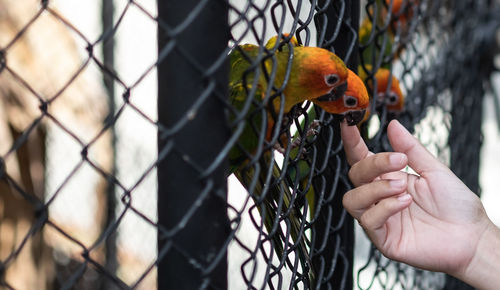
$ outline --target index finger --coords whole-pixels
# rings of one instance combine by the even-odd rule
[[[355,126],[348,126],[345,120],[341,124],[341,135],[347,160],[351,166],[361,160],[373,154],[373,153],[368,150],[368,148],[361,137],[358,128]]]
[[[349,178],[355,186],[359,186],[363,184],[370,183],[377,178],[383,175],[386,178],[405,167],[408,161],[406,155],[399,153],[394,153],[382,152],[363,159],[353,165],[349,171]]]

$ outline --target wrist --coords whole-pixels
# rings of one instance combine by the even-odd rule
[[[497,289],[498,285],[500,285],[500,276],[498,273],[498,269],[500,266],[500,229],[494,225],[490,220],[488,225],[480,236],[475,253],[468,265],[462,272],[455,275],[454,276],[479,289]]]

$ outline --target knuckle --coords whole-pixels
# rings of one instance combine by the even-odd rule
[[[388,165],[388,155],[386,154],[377,154],[374,159],[374,160],[373,164],[375,168],[380,169],[385,169]]]
[[[357,203],[355,201],[356,189],[353,189],[344,194],[342,201],[343,207],[350,212],[356,208],[355,204]]]
[[[345,193],[342,199],[342,203],[344,207],[344,208],[348,209],[350,205],[350,201],[349,200],[351,195],[351,191],[347,191],[349,192]]]
[[[353,182],[355,186],[357,186],[356,182],[356,178],[358,169],[359,165],[358,164],[360,163],[355,163],[351,168],[348,173],[348,176],[351,181],[352,182]]]
[[[394,204],[393,199],[389,198],[385,198],[387,199],[383,199],[379,204],[379,206],[383,208],[383,210],[387,212],[392,210],[394,206]]]
[[[371,218],[369,216],[368,212],[365,212],[364,214],[360,216],[359,220],[358,220],[360,224],[363,228],[363,229],[368,230],[371,228]]]
[[[377,192],[379,192],[379,194],[380,198],[384,198],[388,196],[389,195],[393,194],[394,191],[391,185],[390,186],[390,181],[386,180],[378,180],[377,183]]]

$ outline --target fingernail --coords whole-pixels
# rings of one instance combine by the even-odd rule
[[[412,135],[408,132],[408,131],[405,126],[398,121],[396,120],[394,120],[396,125],[401,129],[399,130],[402,130],[408,134]]]
[[[389,122],[394,124],[393,126],[403,127],[404,129],[404,127],[398,120],[394,119],[395,120],[391,120],[391,122]]]
[[[391,180],[390,179],[389,184],[392,188],[397,188],[395,189],[402,188],[404,186],[405,182],[405,181],[401,179],[397,179],[395,180]]]
[[[394,153],[389,156],[389,160],[392,165],[401,165],[406,157],[405,156],[404,154],[400,153]]]
[[[411,198],[412,197],[408,194],[404,194],[397,197],[397,198],[399,201],[404,203],[410,200]]]

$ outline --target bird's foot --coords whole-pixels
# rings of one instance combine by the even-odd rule
[[[319,132],[319,130],[317,130],[320,126],[321,125],[321,121],[316,119],[309,124],[309,127],[306,133],[306,137],[309,137],[317,135]]]

